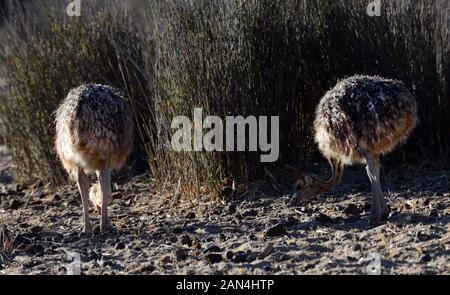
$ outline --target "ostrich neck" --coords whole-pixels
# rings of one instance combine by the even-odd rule
[[[320,194],[325,193],[329,191],[335,187],[341,182],[343,174],[344,168],[344,167],[341,162],[336,162],[331,160],[329,163],[330,163],[331,170],[331,174],[330,178],[326,180],[318,179],[318,184],[319,192]]]

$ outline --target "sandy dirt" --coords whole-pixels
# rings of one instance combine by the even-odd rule
[[[450,167],[418,167],[382,173],[385,179],[384,188],[388,193],[392,213],[387,222],[379,226],[369,226],[367,219],[370,208],[370,187],[363,167],[347,168],[343,183],[335,190],[320,198],[302,206],[290,208],[286,205],[289,195],[275,186],[263,182],[252,185],[247,193],[234,193],[231,202],[212,202],[202,199],[176,203],[170,198],[157,193],[156,182],[148,175],[141,175],[127,182],[114,183],[113,201],[110,210],[115,231],[107,235],[95,234],[87,237],[81,234],[81,203],[75,186],[66,186],[53,190],[39,182],[27,188],[14,184],[9,176],[9,160],[3,147],[0,151],[0,257],[0,272],[4,274],[65,274],[80,267],[81,274],[364,274],[369,273],[396,274],[450,274]],[[93,210],[91,216],[98,228],[98,216]]]

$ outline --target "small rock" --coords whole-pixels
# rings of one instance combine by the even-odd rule
[[[219,253],[209,253],[205,255],[205,259],[211,264],[220,263],[222,260],[223,259],[221,254]]]
[[[39,226],[34,226],[30,229],[31,233],[36,234],[41,233],[43,229],[43,227]]]
[[[350,204],[344,209],[344,213],[348,215],[359,216],[362,212],[362,210],[358,208],[359,207],[355,204]]]
[[[319,213],[315,218],[316,221],[323,223],[332,223],[333,221],[333,219],[326,215],[322,213]]]
[[[233,251],[229,250],[231,251],[227,251],[225,254],[225,255],[227,259],[227,260],[231,260],[234,256],[235,255]]]
[[[229,204],[228,208],[227,206],[227,211],[229,215],[232,215],[236,213],[237,212],[237,208],[235,204]]]
[[[427,254],[422,255],[421,259],[420,257],[420,262],[422,263],[426,263],[431,261],[432,258],[431,258],[430,254],[427,253]]]
[[[204,254],[209,253],[215,253],[222,252],[222,249],[219,247],[215,245],[213,246],[212,246],[208,248],[203,251]]]
[[[106,268],[110,268],[112,269],[116,267],[118,265],[114,262],[109,260],[104,261],[106,260],[101,260],[100,262],[100,266]]]
[[[100,260],[102,259],[102,255],[98,253],[94,250],[88,250],[86,254],[89,260]]]
[[[24,203],[15,199],[10,200],[7,204],[7,209],[16,210],[23,206],[24,204]]]
[[[173,253],[177,260],[180,261],[186,260],[188,257],[188,253],[186,249],[180,248],[176,248]]]
[[[167,264],[172,262],[172,259],[170,255],[165,255],[160,258],[160,262],[163,264]]]
[[[148,265],[143,265],[143,266],[139,268],[139,272],[145,272],[150,273],[154,271],[156,269],[154,265],[152,264],[146,264]]]
[[[179,227],[175,227],[173,230],[173,233],[176,234],[181,234],[183,231],[183,229]]]
[[[53,200],[57,202],[61,201],[62,199],[61,195],[60,194],[57,194],[53,195]]]
[[[417,231],[416,237],[418,240],[422,242],[430,240],[432,237],[429,235],[425,233],[419,231],[418,233]]]
[[[352,246],[352,250],[355,251],[360,251],[361,249],[361,245],[359,244],[353,244]]]
[[[270,245],[267,245],[263,251],[262,251],[260,255],[259,254],[260,259],[263,259],[267,257],[273,252],[274,248],[272,244],[268,244]]]
[[[431,210],[430,211],[429,216],[432,217],[439,217],[439,214],[437,209],[433,209]]]
[[[265,235],[267,237],[275,237],[283,235],[285,235],[287,232],[286,226],[283,224],[278,224],[266,230]]]
[[[193,212],[188,212],[190,213],[186,214],[185,218],[188,219],[195,219],[196,218],[196,214]]]
[[[193,242],[190,236],[188,235],[183,235],[180,240],[181,245],[191,247],[193,244]]]
[[[118,242],[115,247],[117,250],[122,250],[126,248],[126,245],[122,242]]]
[[[301,213],[309,214],[307,213],[309,213],[309,209],[308,211],[307,207],[303,206],[298,209]]]
[[[242,213],[242,216],[247,217],[254,217],[258,215],[258,211],[253,209],[249,209]]]
[[[42,263],[33,259],[29,259],[31,260],[27,260],[23,262],[22,266],[26,268],[31,268],[37,266],[41,264]]]
[[[235,263],[242,263],[247,262],[248,258],[248,257],[247,253],[242,251],[237,251],[239,252],[234,253],[230,260]]]
[[[286,227],[288,227],[295,226],[298,222],[298,221],[295,217],[289,216],[291,217],[288,217],[286,221],[284,223]]]

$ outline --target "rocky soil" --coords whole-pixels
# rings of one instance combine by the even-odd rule
[[[115,183],[110,215],[115,229],[111,234],[86,236],[81,234],[81,203],[75,186],[66,186],[53,190],[41,183],[26,187],[15,185],[9,175],[9,161],[4,149],[0,150],[0,213],[0,273],[5,274],[66,274],[80,270],[82,274],[362,274],[371,273],[394,274],[450,274],[450,167],[416,167],[384,173],[385,182],[384,187],[388,193],[392,213],[387,222],[379,226],[369,226],[367,219],[370,208],[370,188],[363,167],[347,169],[344,181],[338,188],[327,195],[302,206],[290,209],[286,204],[289,199],[288,194],[275,185],[261,182],[251,186],[247,192],[234,192],[229,202],[211,202],[201,198],[190,201],[175,201],[171,194],[159,193],[155,182],[149,175],[142,175],[124,183]],[[91,217],[98,225],[98,215],[92,210]]]

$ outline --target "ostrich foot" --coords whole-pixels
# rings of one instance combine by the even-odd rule
[[[108,223],[104,225],[100,225],[100,232],[103,233],[110,233],[114,231],[116,229],[109,223]]]
[[[92,227],[90,224],[85,224],[83,228],[83,234],[88,235],[89,235],[93,232]]]
[[[375,206],[375,204],[373,204],[372,207],[373,208],[370,214],[369,219],[369,224],[372,225],[378,225],[382,223],[387,220],[388,216],[389,216],[390,210],[389,206]]]

